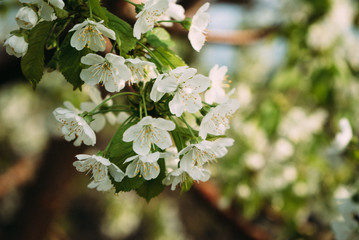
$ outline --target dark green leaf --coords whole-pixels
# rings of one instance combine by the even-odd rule
[[[93,14],[104,20],[105,24],[109,23],[108,22],[108,18],[106,13],[106,9],[101,6],[99,0],[88,0],[89,7],[91,7]]]
[[[164,159],[159,159],[158,161],[160,168],[160,172],[159,176],[155,179],[150,180],[148,181],[144,181],[144,182],[141,187],[139,187],[136,191],[138,195],[146,199],[147,202],[149,202],[151,198],[152,198],[158,195],[163,191],[165,187],[162,183],[162,181],[165,177],[166,173],[165,163]]]
[[[68,33],[61,45],[58,63],[59,63],[60,70],[68,82],[72,84],[74,89],[81,88],[82,84],[85,83],[81,80],[80,75],[80,73],[82,69],[81,58],[87,54],[92,52],[89,48],[85,48],[80,51],[78,51],[70,45],[70,41],[73,34],[74,33]]]
[[[30,82],[34,89],[42,78],[44,67],[44,47],[49,33],[54,23],[52,22],[43,21],[36,25],[30,32],[28,40],[29,40],[28,50],[24,57],[21,60],[21,68],[24,75]]]
[[[146,36],[147,38],[147,42],[153,47],[161,47],[168,48],[173,46],[174,44],[169,33],[163,28],[159,27],[158,27],[156,28],[155,28],[151,31],[147,32]]]
[[[176,68],[182,66],[186,66],[186,63],[176,54],[172,51],[168,49],[166,49],[162,47],[157,47],[153,52],[154,55],[160,60],[163,65],[163,66],[165,69],[169,67],[174,68]]]
[[[116,41],[121,52],[121,55],[124,55],[135,48],[137,40],[133,36],[133,30],[131,26],[126,22],[109,12],[109,11],[105,10],[105,12],[108,18],[108,27],[114,31],[116,35]]]

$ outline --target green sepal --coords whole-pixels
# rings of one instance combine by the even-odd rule
[[[181,187],[181,194],[182,194],[189,191],[191,188],[193,184],[193,182],[192,177],[191,179],[188,175],[186,179],[182,184]]]
[[[38,24],[30,31],[28,39],[28,49],[26,54],[22,57],[21,62],[21,68],[24,75],[29,81],[34,89],[41,79],[43,74],[44,68],[44,51],[45,45],[49,32],[53,25],[53,22],[47,22],[45,21]]]
[[[185,18],[184,22],[183,20],[181,24],[186,30],[190,31],[188,30],[190,29],[192,22],[192,18]]]
[[[60,70],[68,82],[72,84],[74,90],[81,87],[84,83],[80,78],[80,74],[82,69],[81,58],[87,54],[93,52],[89,48],[85,48],[79,51],[72,47],[70,43],[71,38],[74,33],[70,31],[66,36],[60,47],[60,52],[58,62]]]

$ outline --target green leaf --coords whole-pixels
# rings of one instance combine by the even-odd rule
[[[161,62],[163,66],[163,68],[167,69],[168,67],[175,68],[182,66],[186,66],[186,64],[182,59],[182,58],[172,51],[168,49],[166,49],[162,47],[157,47],[153,52],[153,53]]]
[[[147,203],[148,202],[154,197],[158,195],[163,191],[165,187],[162,183],[162,180],[165,178],[166,174],[165,162],[164,159],[159,159],[158,161],[160,168],[160,172],[159,176],[155,179],[150,180],[148,181],[144,181],[144,182],[141,187],[139,187],[136,191],[138,195],[146,199]]]
[[[91,7],[93,14],[94,14],[100,18],[104,20],[105,24],[109,23],[108,22],[108,18],[106,13],[106,9],[101,6],[99,0],[88,0],[89,7]]]
[[[129,122],[128,124],[122,125],[120,127],[115,134],[112,139],[110,145],[108,149],[108,154],[110,161],[118,166],[121,170],[125,171],[129,163],[124,164],[125,160],[130,157],[136,155],[133,150],[132,146],[133,142],[125,142],[122,140],[123,134],[128,128],[137,122]],[[123,191],[127,192],[138,188],[144,183],[144,179],[137,176],[133,178],[126,177],[120,182],[116,182],[112,181],[114,185],[117,192]]]
[[[105,11],[105,12],[108,18],[108,22],[107,26],[115,32],[116,36],[116,41],[121,52],[121,55],[124,55],[135,48],[137,40],[133,36],[133,30],[131,26],[126,22],[119,18],[113,14],[106,10]]]
[[[147,42],[153,47],[161,47],[168,48],[174,46],[174,42],[172,40],[170,35],[164,28],[158,27],[156,28],[155,28],[151,31],[147,32],[146,36],[147,38]]]
[[[57,7],[53,6],[56,16],[60,19],[64,19],[68,17],[68,11],[67,11],[63,9],[61,9]]]
[[[44,67],[44,47],[49,33],[54,23],[52,22],[43,21],[36,25],[30,32],[28,39],[28,48],[27,52],[21,60],[21,68],[24,75],[30,82],[34,89],[42,78]]]
[[[92,52],[89,48],[85,48],[80,51],[78,51],[70,45],[70,41],[73,34],[74,33],[68,33],[61,45],[60,50],[60,52],[58,61],[60,70],[68,82],[72,84],[74,89],[81,88],[81,87],[84,82],[81,80],[80,75],[82,69],[81,58],[87,54]]]

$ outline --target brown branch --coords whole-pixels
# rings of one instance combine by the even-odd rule
[[[20,186],[29,181],[34,177],[38,162],[37,159],[25,158],[23,158],[15,163],[15,164],[4,173],[0,176],[0,198],[1,198],[14,189]]]
[[[223,217],[237,228],[241,230],[247,238],[258,240],[269,240],[271,235],[262,228],[252,223],[240,216],[237,212],[230,208],[224,209],[220,209],[219,206],[220,196],[220,192],[218,188],[212,183],[209,181],[204,183],[196,184],[198,183],[193,184],[192,188],[194,193],[202,199],[206,203],[216,212]]]

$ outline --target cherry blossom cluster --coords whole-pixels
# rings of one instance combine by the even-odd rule
[[[85,84],[92,86],[90,96],[92,102],[84,102],[78,110],[69,102],[64,103],[65,108],[54,109],[53,114],[61,126],[61,131],[66,141],[74,141],[75,146],[85,145],[92,146],[96,144],[96,132],[102,130],[107,121],[113,125],[116,121],[115,113],[126,112],[129,116],[119,128],[121,135],[119,140],[117,132],[104,151],[95,155],[79,154],[74,165],[79,172],[92,172],[92,182],[87,186],[102,191],[110,190],[115,183],[120,183],[126,177],[130,179],[138,177],[147,181],[158,178],[161,171],[167,174],[163,179],[162,184],[171,185],[173,191],[178,184],[182,185],[196,181],[207,181],[212,173],[206,168],[208,164],[225,155],[229,146],[233,145],[234,140],[224,136],[226,130],[230,128],[229,121],[239,106],[237,100],[229,98],[234,91],[227,92],[226,76],[227,67],[214,66],[208,76],[202,75],[194,68],[173,63],[168,59],[169,67],[164,68],[148,46],[141,41],[145,34],[160,25],[167,26],[178,23],[189,31],[188,36],[190,43],[196,51],[200,51],[206,40],[206,28],[209,22],[208,3],[204,4],[192,18],[186,18],[184,9],[173,0],[148,0],[140,4],[125,0],[136,7],[137,19],[133,29],[133,37],[138,40],[136,45],[141,49],[140,53],[135,51],[121,55],[120,51],[116,52],[115,47],[118,36],[114,30],[105,25],[105,21],[93,16],[91,7],[89,7],[90,14],[80,23],[74,24],[69,31],[71,35],[70,46],[78,51],[88,48],[91,52],[81,57],[80,62],[83,67],[79,76]],[[40,0],[21,0],[28,5],[20,9],[16,19],[20,27],[26,29],[34,27],[38,22],[56,20],[55,10],[64,9],[65,5],[61,0],[44,1]],[[18,57],[25,56],[27,49],[26,37],[13,35],[4,42],[7,52]],[[112,162],[112,147],[118,140],[125,146],[132,146],[131,155],[118,162]],[[111,94],[102,100],[99,85]],[[127,104],[116,104],[115,98],[123,97]],[[165,159],[165,167],[160,167],[159,159]],[[104,54],[98,54],[111,47],[112,43],[112,50]],[[189,122],[190,118],[195,121]]]

